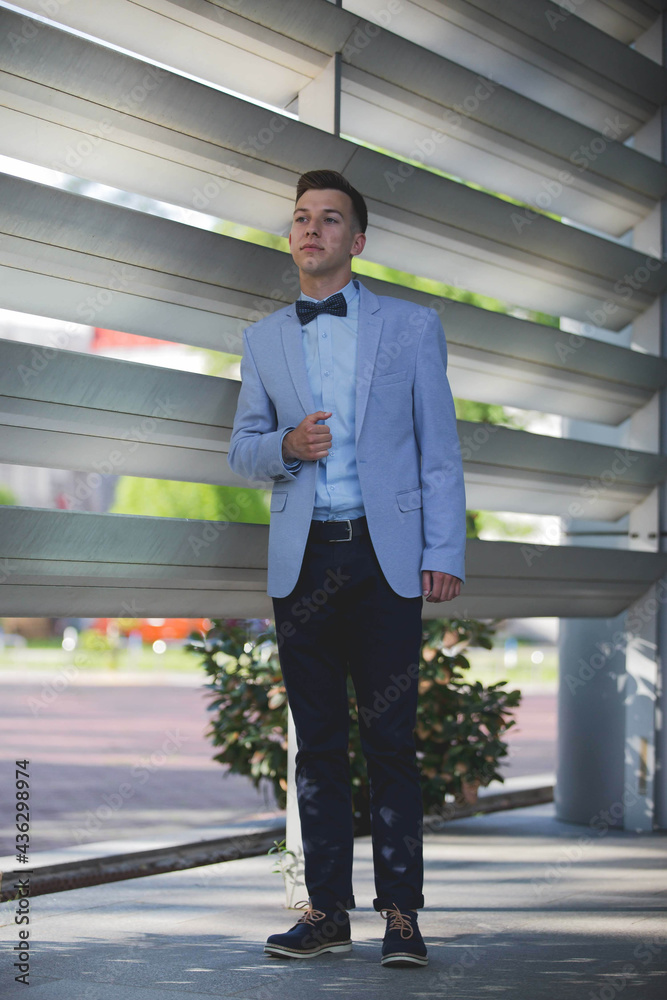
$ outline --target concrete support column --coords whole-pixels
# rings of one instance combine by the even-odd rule
[[[658,646],[655,721],[655,823],[658,828],[667,830],[667,606],[667,581],[663,578],[658,586],[657,637]],[[662,552],[667,548],[667,487],[663,484],[659,490],[659,545]],[[661,451],[667,454],[667,390],[661,393],[659,418]],[[661,355],[667,356],[667,295],[662,294],[660,304]],[[664,105],[660,111],[660,154],[663,163],[667,163],[667,109]],[[660,216],[660,231],[663,256],[667,250],[667,201],[663,199]],[[662,25],[662,64],[667,64],[667,17],[664,13],[661,17]]]
[[[667,738],[664,728],[665,705],[664,652],[667,648],[667,581],[662,580],[616,619],[574,619],[561,622],[557,788],[555,793],[557,817],[575,823],[594,824],[597,817],[610,826],[645,832],[667,827]],[[661,486],[629,515],[627,536],[610,537],[610,543],[654,552],[666,546],[667,491]],[[667,406],[664,392],[631,418],[618,440],[620,445],[648,451],[667,452]],[[667,355],[664,302],[658,302],[637,319],[630,331],[633,345],[650,353]],[[628,234],[630,244],[649,258],[662,257],[665,243],[665,204],[661,204]],[[633,136],[635,148],[666,161],[664,110]],[[650,56],[665,50],[663,17],[636,46]],[[604,528],[600,522],[570,522],[578,544],[600,544],[594,533]],[[632,289],[640,287],[643,275],[619,276]],[[569,426],[576,433],[576,423]]]
[[[561,621],[559,644],[560,674],[558,701],[558,752],[555,799],[557,817],[567,822],[588,824],[597,813],[622,800],[624,763],[622,734],[624,729],[624,705],[621,679],[625,670],[625,651],[623,645],[615,650],[609,639],[616,632],[624,633],[625,628],[625,613],[612,620],[567,619]]]

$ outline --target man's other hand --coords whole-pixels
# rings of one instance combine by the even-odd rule
[[[423,595],[429,603],[433,603],[442,602],[451,600],[459,596],[461,587],[461,580],[458,578],[447,573],[436,571],[422,571],[422,587]]]
[[[283,457],[287,462],[296,459],[306,461],[316,461],[321,458],[327,457],[332,443],[332,437],[329,427],[325,424],[319,424],[317,421],[326,419],[331,416],[332,412],[318,411],[306,416],[296,428],[284,436],[282,449]]]

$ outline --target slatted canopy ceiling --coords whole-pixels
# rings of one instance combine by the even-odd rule
[[[296,271],[288,255],[163,219],[6,176],[0,177],[0,307],[31,312],[68,321],[73,320],[240,354],[243,327],[297,297]],[[448,338],[450,375],[456,395],[617,424],[647,402],[657,390],[667,384],[667,361],[523,320],[372,279],[362,279],[377,294],[396,295],[439,310]]]
[[[14,57],[5,34],[5,58],[19,65],[29,60],[50,83],[40,85],[36,108],[32,83],[17,102],[22,108],[5,116],[8,153],[35,163],[66,165],[68,157],[77,173],[88,178],[277,233],[284,233],[292,213],[294,185],[301,170],[327,164],[342,171],[367,198],[371,225],[368,258],[400,270],[408,259],[414,272],[438,280],[446,273],[456,285],[524,306],[619,330],[643,312],[667,283],[667,265],[644,254],[539,215],[528,219],[512,204],[425,171],[416,171],[393,189],[381,180],[401,167],[390,158],[171,74],[165,74],[153,91],[142,86],[151,69],[133,59],[46,27]],[[125,101],[135,85],[143,87],[140,107],[130,113],[113,109]],[[25,79],[14,74],[3,77],[8,89],[22,90]],[[58,66],[69,67],[69,74],[54,91]],[[73,101],[64,91],[69,86],[88,95]],[[247,141],[254,136],[261,148],[253,151]],[[628,296],[627,279],[635,281]]]
[[[47,615],[147,617],[151,616],[272,617],[272,603],[266,595],[267,526],[66,511],[39,511],[18,507],[4,510],[0,519],[0,545],[6,558],[4,582],[0,582],[0,602],[6,615],[24,614],[28,607]],[[571,547],[537,546],[472,540],[468,548],[466,593],[446,606],[448,614],[464,617],[512,616],[520,605],[522,616],[560,615],[614,615],[641,596],[658,575],[667,569],[667,555]],[[424,603],[424,617],[442,618],[442,605]]]
[[[664,68],[605,31],[581,20],[580,4],[570,3],[565,10],[549,0],[501,0],[401,0],[400,4],[378,6],[375,0],[345,0],[347,9],[467,68],[488,77],[512,90],[601,133],[608,126],[610,118],[618,123],[621,141],[652,116],[667,97]],[[654,11],[647,27],[656,17]]]
[[[229,469],[226,458],[239,389],[239,382],[50,348],[47,359],[31,345],[0,341],[0,462],[32,465],[226,485],[247,485]],[[502,427],[458,421],[469,508],[564,515],[576,505],[576,516],[615,521],[631,511],[667,473],[667,456],[522,433]],[[271,483],[254,483],[267,489]]]
[[[137,53],[130,56],[1,10],[0,125],[9,155],[275,233],[286,232],[297,174],[325,163],[344,171],[370,202],[372,259],[513,303],[619,330],[645,316],[667,284],[666,267],[653,257],[548,218],[522,213],[524,209],[216,90],[205,81],[295,109],[298,93],[326,71],[335,52],[342,51],[342,130],[402,154],[435,120],[443,137],[428,164],[530,202],[565,166],[572,174],[547,208],[615,236],[649,216],[667,190],[664,165],[610,138],[582,172],[573,172],[571,154],[597,137],[603,108],[624,112],[631,132],[649,119],[664,96],[664,71],[573,18],[550,45],[534,16],[517,20],[517,3],[508,3],[494,28],[498,58],[508,72],[524,58],[527,75],[513,87],[502,79],[452,131],[449,111],[481,81],[462,46],[434,51],[396,30],[370,31],[356,13],[319,0],[222,4],[198,0],[110,0],[105,5],[69,0],[52,17]],[[152,216],[3,177],[0,202],[0,305],[225,350],[239,350],[242,327],[297,296],[294,269],[285,255]],[[271,615],[265,591],[267,530],[264,526],[8,508],[0,512],[0,550],[9,574],[0,587],[5,614]],[[1,358],[12,371],[25,355],[37,374],[20,381],[6,376],[0,386],[6,456],[29,447],[31,462],[63,454],[68,442],[83,472],[117,445],[128,473],[224,483],[226,449],[238,384],[73,354],[62,343],[41,368],[28,345],[13,344]],[[615,424],[635,413],[666,383],[662,359],[368,279],[370,288],[438,307],[448,333],[453,389],[472,398],[533,406]],[[460,423],[471,499],[480,506],[559,512],[600,485],[593,516],[613,519],[634,511],[666,473],[661,456]],[[473,541],[470,546],[465,594],[446,611],[462,615],[614,615],[640,596],[664,571],[663,556],[645,552]],[[493,10],[484,0],[424,1],[421,9],[446,19],[488,44]],[[613,17],[619,32],[655,15],[654,4],[588,0],[589,15]],[[560,81],[548,101],[526,81],[549,73]],[[142,57],[199,77],[202,84],[142,62]],[[576,91],[588,96],[575,115],[566,109]],[[441,617],[443,606],[424,604],[425,615]],[[623,282],[641,274],[629,297]],[[6,45],[11,29],[21,41]]]
[[[592,129],[494,82],[492,90],[484,87],[476,73],[380,28],[371,43],[363,44],[365,22],[323,0],[243,3],[243,18],[205,0],[188,0],[187,5],[153,0],[140,13],[148,22],[138,31],[135,5],[123,0],[85,6],[74,0],[60,11],[69,22],[154,59],[166,46],[171,31],[181,69],[279,106],[290,105],[302,87],[316,77],[339,46],[346,52],[342,76],[342,131],[511,196],[618,236],[637,223],[667,191],[667,167],[620,142],[641,123],[627,114],[622,100],[613,121]],[[206,88],[204,92],[166,75],[149,77],[145,65],[44,26],[28,46],[11,45],[21,22],[17,14],[13,29],[5,37],[0,64],[12,70],[0,79],[6,107],[0,118],[18,155],[34,158],[62,147],[61,157],[77,160],[78,128],[94,136],[96,149],[84,157],[83,172],[104,169],[96,160],[108,161],[107,174],[117,169],[119,142],[141,150],[160,139],[160,131],[147,124],[161,125],[163,142],[153,156],[177,141],[163,133],[165,128],[236,150],[247,149],[273,116],[254,116]],[[281,136],[259,141],[259,158],[280,165],[279,149],[294,143],[290,167],[308,157],[315,137],[302,125],[288,124]],[[643,91],[667,90],[665,71],[636,52],[632,77],[638,76]],[[229,178],[223,154],[190,142],[190,165]],[[342,151],[345,164],[354,150],[330,138],[325,147],[319,134],[318,149],[331,163],[334,149]],[[398,165],[372,161],[376,179]],[[212,44],[218,56],[210,66],[204,53]],[[438,189],[450,204],[453,197],[442,184]],[[194,179],[188,190],[188,206],[198,182]],[[298,31],[298,45],[287,35],[287,29]],[[510,213],[506,222],[513,232],[517,227]],[[401,198],[407,187],[397,175]],[[461,206],[467,216],[473,206],[466,201]],[[485,215],[493,209],[476,200]],[[212,197],[210,211],[220,210]],[[71,68],[63,79],[62,66]]]
[[[621,41],[628,44],[633,42],[653,25],[659,13],[665,9],[665,0],[588,0],[576,8],[577,16],[597,27]],[[556,4],[563,12],[570,14],[572,7],[566,0],[562,0]]]

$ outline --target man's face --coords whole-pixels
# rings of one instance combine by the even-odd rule
[[[349,269],[350,257],[362,252],[366,239],[365,235],[355,231],[352,201],[348,195],[341,191],[333,189],[318,190],[310,189],[303,194],[296,204],[289,238],[290,250],[299,270],[314,277],[324,276]]]

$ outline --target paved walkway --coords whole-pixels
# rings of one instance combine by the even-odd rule
[[[663,1000],[667,994],[667,894],[666,837],[610,831],[602,833],[556,821],[551,804],[451,822],[425,839],[426,902],[420,918],[431,961],[424,969],[386,969],[379,965],[379,949],[385,921],[371,909],[373,890],[370,839],[355,841],[355,892],[359,908],[352,913],[353,952],[300,962],[267,958],[261,949],[268,934],[292,926],[297,913],[286,910],[282,882],[266,856],[33,898],[31,902],[30,946],[32,998],[39,1000],[172,1000],[225,997],[241,1000],[309,1000],[323,996],[386,1000],[427,997],[466,1000],[502,995],[512,1000]],[[0,994],[7,1000],[25,997],[23,985],[15,984],[12,951],[20,930],[13,921],[15,902],[1,906],[0,940],[6,943],[0,975]]]
[[[12,852],[16,833],[13,823],[13,761],[29,757],[31,764],[32,851],[38,853],[100,842],[118,842],[115,852],[139,848],[138,842],[198,839],[201,828],[211,827],[210,838],[224,835],[216,830],[231,823],[279,816],[270,787],[266,795],[255,790],[248,778],[230,774],[211,757],[215,751],[205,733],[209,723],[204,674],[145,674],[110,673],[69,675],[65,672],[40,674],[32,670],[21,673],[0,672],[0,856]],[[526,692],[518,715],[519,725],[509,732],[510,756],[502,770],[508,777],[553,773],[555,765],[556,692]]]

